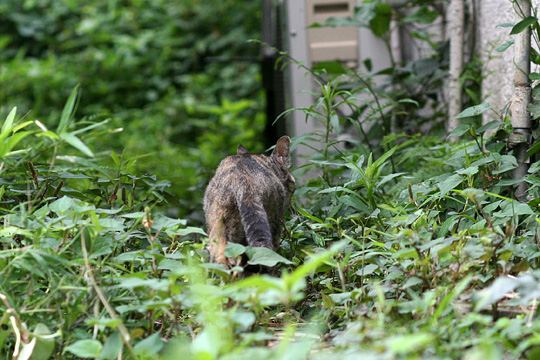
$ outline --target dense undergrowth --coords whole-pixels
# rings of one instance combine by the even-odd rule
[[[97,151],[101,149],[114,150],[133,160],[133,169],[140,173],[150,173],[171,181],[169,212],[175,216],[187,216],[196,221],[202,219],[199,204],[206,180],[224,153],[232,152],[240,141],[254,150],[261,150],[264,100],[261,91],[258,59],[259,47],[247,41],[260,36],[260,5],[256,2],[240,2],[236,0],[154,0],[120,1],[98,0],[93,1],[67,0],[2,0],[0,4],[0,117],[5,117],[15,105],[21,114],[40,119],[47,126],[56,124],[62,107],[72,88],[79,84],[83,95],[78,105],[78,116],[92,122],[109,119],[110,125],[86,140]]]
[[[527,176],[529,202],[515,202],[510,174],[517,161],[504,142],[510,131],[508,118],[483,104],[468,108],[460,116],[463,123],[452,135],[461,139],[454,143],[437,133],[444,121],[444,105],[439,96],[447,59],[444,44],[429,42],[430,56],[386,69],[375,82],[371,74],[351,73],[337,64],[327,64],[313,74],[320,85],[320,98],[304,111],[308,120],[321,122],[323,132],[293,139],[293,145],[316,148],[304,165],[293,168],[298,185],[278,253],[231,244],[226,251],[230,258],[246,253],[251,265],[274,266],[273,275],[243,276],[242,267],[228,269],[208,262],[205,234],[199,226],[200,190],[215,162],[240,142],[254,151],[261,104],[255,102],[253,66],[207,64],[200,70],[197,59],[222,53],[211,46],[228,48],[227,57],[244,50],[232,47],[247,34],[227,31],[236,22],[215,23],[216,17],[201,19],[216,2],[197,2],[191,11],[190,2],[134,1],[126,12],[121,2],[98,1],[83,7],[69,6],[77,2],[44,0],[0,3],[0,15],[12,24],[0,38],[5,60],[0,67],[0,82],[2,99],[0,140],[0,358],[35,359],[336,359],[477,359],[538,358],[540,322],[537,315],[539,246],[540,162],[533,163]],[[391,12],[383,1],[373,1],[360,8],[360,20],[380,37],[388,34]],[[411,0],[411,14],[400,20],[407,24],[430,24],[438,17],[437,7]],[[477,63],[464,72],[468,103],[479,103]],[[180,31],[204,23],[207,36],[186,56],[184,44],[198,38]],[[156,17],[169,26],[181,14],[180,28],[163,26],[159,44],[145,38],[154,30]],[[128,97],[121,90],[152,74],[149,87],[135,87]],[[479,113],[493,113],[493,121],[481,127],[474,124]],[[179,58],[195,59],[190,70],[176,69]],[[152,67],[138,73],[157,52],[160,69]],[[35,22],[41,7],[56,4],[43,20]],[[191,219],[181,219],[171,216],[177,206]],[[345,128],[354,135],[344,140],[334,136]],[[236,1],[225,1],[220,9],[227,13]],[[173,139],[197,139],[180,147]],[[426,39],[422,29],[414,28],[415,37]],[[101,100],[103,88],[116,89]],[[68,93],[80,81],[83,92],[79,101],[79,87]],[[183,155],[169,161],[164,154]],[[149,149],[161,152],[139,157]],[[79,27],[57,25],[80,22]],[[239,78],[237,66],[246,71]],[[11,109],[20,100],[19,111]],[[111,16],[102,17],[104,7]],[[88,59],[103,53],[105,58]]]
[[[232,244],[226,251],[231,258],[246,252],[252,264],[276,265],[282,276],[256,275],[243,278],[241,268],[227,269],[207,261],[204,230],[167,216],[158,210],[168,183],[132,173],[132,164],[113,151],[95,156],[83,140],[107,124],[79,124],[74,117],[77,90],[73,90],[56,127],[50,130],[38,121],[20,121],[14,109],[2,124],[1,222],[0,279],[0,347],[6,360],[19,351],[18,359],[40,359],[101,358],[162,358],[227,359],[260,358],[291,359],[305,358],[324,359],[338,355],[347,358],[536,358],[540,324],[535,313],[539,274],[533,271],[538,263],[538,163],[532,165],[528,176],[530,203],[521,203],[512,199],[512,183],[506,175],[517,163],[500,138],[507,127],[504,119],[478,129],[469,124],[458,129],[464,140],[454,144],[436,137],[413,135],[386,137],[379,156],[360,150],[337,150],[328,142],[310,164],[296,172],[321,172],[298,188],[279,254]],[[321,101],[307,112],[324,114],[337,108]],[[496,134],[488,139],[484,133],[488,128]],[[322,93],[347,95],[336,90]]]

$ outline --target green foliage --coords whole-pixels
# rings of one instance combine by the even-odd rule
[[[225,253],[232,258],[245,254],[249,265],[273,268],[270,274],[246,275],[241,265],[230,268],[208,262],[206,233],[194,221],[175,217],[163,211],[170,207],[169,182],[153,175],[140,175],[142,169],[158,171],[163,176],[182,168],[184,209],[201,207],[192,202],[199,182],[221,156],[219,150],[255,140],[252,116],[259,117],[255,97],[226,96],[208,100],[217,90],[235,83],[214,85],[211,65],[185,76],[194,81],[160,89],[152,79],[153,74],[160,78],[165,70],[136,52],[145,50],[166,68],[175,61],[140,38],[134,27],[149,28],[179,10],[191,11],[180,23],[196,26],[199,14],[212,24],[206,3],[180,3],[135,1],[129,6],[119,2],[85,4],[44,0],[0,3],[0,14],[16,26],[5,26],[1,42],[8,53],[22,52],[6,66],[23,74],[21,91],[31,88],[48,101],[22,99],[18,111],[5,104],[0,133],[0,358],[73,359],[304,359],[366,358],[371,359],[469,359],[538,358],[540,322],[537,315],[540,205],[540,161],[532,164],[527,175],[529,203],[512,199],[514,181],[508,175],[518,163],[504,143],[509,131],[508,119],[485,104],[468,107],[460,116],[465,123],[453,133],[462,139],[453,144],[437,136],[421,134],[390,134],[389,125],[396,118],[426,121],[441,118],[436,106],[430,115],[421,114],[439,89],[443,56],[426,59],[388,71],[391,82],[382,84],[329,63],[313,71],[320,86],[320,98],[303,110],[308,120],[321,123],[322,131],[293,141],[294,146],[311,145],[315,153],[297,173],[298,186],[279,252],[229,243]],[[70,86],[59,99],[21,68],[33,62],[48,70],[46,79],[52,80],[54,64],[66,66],[55,86]],[[105,52],[112,68],[100,68],[86,84],[73,74],[85,68],[73,59]],[[132,82],[124,76],[104,78],[96,74],[114,74],[113,68],[142,70],[133,74],[133,92],[123,96],[116,92],[97,102],[97,82],[121,89]],[[145,146],[152,147],[151,127],[163,132],[161,153],[187,151],[170,164],[154,153],[141,158]],[[434,8],[422,1],[410,1],[415,7],[401,22],[430,23],[438,16]],[[384,34],[386,13],[380,1],[365,1],[363,10]],[[350,125],[366,140],[345,146],[331,134]],[[169,103],[190,121],[166,128]],[[136,83],[144,74],[149,80],[146,88],[159,94],[153,101]],[[495,119],[480,128],[470,120],[485,112]],[[130,128],[108,147],[103,147],[121,125]],[[190,135],[184,144],[172,144],[172,134]],[[148,121],[122,122],[138,114],[148,116]],[[45,17],[35,20],[42,6],[50,9]],[[51,115],[46,121],[35,120],[41,111]],[[62,22],[79,24],[79,28],[58,26]],[[229,38],[223,35],[208,35],[215,41]],[[137,139],[122,150],[122,140]],[[54,52],[55,47],[66,47],[70,52]],[[165,36],[155,40],[165,42],[173,38]],[[463,81],[478,81],[473,74]],[[18,51],[15,42],[27,44]],[[9,99],[19,98],[11,89]],[[8,71],[0,81],[14,75]],[[79,41],[95,49],[90,52]],[[107,113],[96,117],[92,111]]]
[[[140,173],[156,174],[171,181],[171,199],[170,212],[200,219],[199,204],[208,173],[199,169],[214,168],[223,156],[234,151],[239,140],[254,151],[261,151],[260,138],[264,123],[257,62],[258,46],[248,43],[249,38],[259,38],[260,7],[258,3],[243,3],[235,0],[189,1],[146,0],[126,2],[110,1],[7,0],[0,2],[0,117],[4,117],[12,107],[18,106],[19,112],[29,117],[38,117],[50,129],[56,128],[59,136],[87,156],[93,155],[75,134],[64,133],[77,107],[77,115],[92,124],[108,119],[110,126],[86,140],[95,149],[110,148],[136,159],[133,164]],[[81,96],[75,98],[60,112],[69,93],[79,83]]]
[[[431,358],[491,356],[520,357],[538,352],[534,335],[540,328],[534,313],[526,309],[538,294],[536,269],[540,253],[537,246],[538,200],[522,204],[511,198],[513,182],[505,177],[518,163],[497,136],[484,139],[485,130],[507,131],[503,123],[481,128],[469,125],[463,135],[469,139],[453,144],[428,136],[393,136],[381,142],[384,152],[379,156],[361,148],[337,151],[329,142],[305,170],[322,173],[299,188],[279,253],[230,244],[226,253],[233,257],[246,253],[251,265],[275,266],[282,274],[242,276],[242,266],[229,269],[208,262],[204,230],[160,213],[167,183],[132,174],[132,160],[115,153],[94,152],[94,158],[68,155],[76,150],[58,134],[35,123],[20,121],[13,110],[2,126],[9,135],[28,130],[29,134],[2,159],[2,208],[0,239],[0,295],[4,315],[0,319],[0,347],[8,359],[16,348],[23,354],[62,359],[81,358],[114,359],[120,354],[135,359],[300,358],[324,359],[339,356],[382,358]],[[329,127],[338,126],[336,104],[347,100],[347,91],[336,89],[332,80],[323,84],[320,104],[304,111]],[[80,136],[81,142],[102,131],[99,127],[84,125],[69,114],[69,124],[60,128]],[[531,198],[540,198],[539,167],[534,163],[527,178]],[[76,89],[64,108],[68,114],[74,111]],[[484,106],[464,111],[475,116]]]

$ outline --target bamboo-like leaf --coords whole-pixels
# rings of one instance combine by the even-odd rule
[[[48,130],[49,131],[40,132],[35,135],[38,137],[45,137],[49,138],[53,140],[57,140],[61,138],[57,135],[57,134],[53,132]]]
[[[63,109],[59,124],[57,128],[57,132],[60,133],[64,132],[67,129],[75,111],[78,99],[79,91],[79,85],[77,85],[72,91]]]
[[[495,49],[495,51],[499,52],[503,52],[507,50],[508,48],[514,44],[514,39],[512,39],[505,42]]]
[[[378,168],[383,165],[382,164],[392,156],[398,148],[398,146],[394,146],[393,148],[389,150],[378,158],[378,159],[373,162],[373,166],[376,168]]]
[[[77,135],[81,133],[83,133],[98,127],[102,126],[106,124],[110,121],[110,119],[106,119],[102,121],[101,122],[95,123],[80,129],[78,129],[72,132],[72,134]]]
[[[72,146],[82,152],[86,155],[90,157],[94,157],[94,155],[92,151],[76,136],[71,133],[61,133],[60,136],[65,141]]]
[[[27,121],[16,125],[12,127],[12,132],[14,133],[24,128],[33,123],[33,121]]]
[[[539,20],[537,18],[532,16],[528,16],[516,24],[512,29],[510,33],[512,35],[514,35],[518,34],[522,32],[531,25],[532,25]]]
[[[14,135],[9,137],[5,140],[0,143],[0,158],[11,155],[11,152],[14,147],[23,139],[32,133],[33,132],[25,131],[24,132],[20,132],[15,134]]]
[[[527,151],[528,155],[531,156],[539,152],[540,150],[540,140],[537,140]]]
[[[451,304],[468,286],[471,281],[472,276],[468,276],[463,279],[452,289],[442,298],[432,316],[432,320],[434,324],[442,315],[445,311]]]
[[[3,125],[2,126],[1,132],[2,134],[6,133],[10,133],[9,132],[13,126],[14,120],[16,115],[17,107],[14,107],[10,112],[7,117]]]
[[[288,288],[292,288],[297,282],[304,278],[324,263],[332,258],[335,254],[341,250],[347,245],[348,241],[340,241],[331,246],[331,248],[325,251],[315,255],[300,266],[296,269],[290,274],[284,275],[284,279],[286,283]]]

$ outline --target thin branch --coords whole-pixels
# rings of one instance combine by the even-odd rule
[[[120,318],[119,318],[114,309],[110,304],[107,299],[100,287],[98,285],[95,279],[92,268],[90,264],[85,242],[84,229],[82,229],[80,233],[81,243],[81,247],[83,255],[86,272],[86,278],[89,285],[93,288],[104,307],[111,318],[119,321],[118,325],[118,329],[121,335],[122,341],[132,356],[136,356],[130,343],[130,337],[129,333],[127,329]]]

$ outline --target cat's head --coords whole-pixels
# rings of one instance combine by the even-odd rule
[[[287,136],[282,136],[277,141],[271,155],[252,155],[253,156],[257,156],[264,160],[267,165],[277,176],[282,182],[286,190],[291,194],[295,191],[295,180],[289,170],[291,165],[290,148],[291,139]],[[240,144],[237,149],[237,155],[251,155],[247,149]]]

